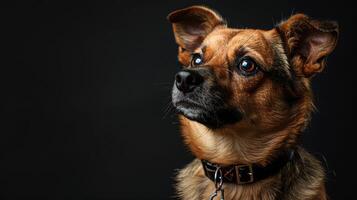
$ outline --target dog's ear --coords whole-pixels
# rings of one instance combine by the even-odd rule
[[[331,21],[323,21],[313,20],[302,14],[297,14],[292,16],[287,20],[281,23],[278,28],[282,36],[287,48],[288,54],[292,64],[293,64],[297,73],[306,77],[310,77],[318,72],[322,71],[326,62],[326,58],[334,49],[337,43],[338,37],[338,23]]]
[[[182,48],[191,52],[199,46],[207,35],[215,28],[223,25],[225,26],[225,22],[219,14],[212,10],[208,8],[201,6],[194,6],[183,9],[174,11],[168,15],[167,19],[171,22],[173,26],[173,30],[177,44]]]

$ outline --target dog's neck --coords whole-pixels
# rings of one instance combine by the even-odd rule
[[[312,104],[303,102],[304,106],[297,106],[298,110],[292,110],[292,118],[286,122],[282,128],[273,132],[264,133],[251,131],[247,128],[236,126],[230,126],[224,129],[212,130],[201,124],[184,118],[181,118],[182,131],[183,137],[193,153],[197,158],[210,161],[210,162],[224,165],[241,164],[257,164],[264,165],[268,164],[271,159],[274,159],[274,155],[277,155],[277,152],[285,148],[289,148],[295,144],[297,139],[296,138],[305,127],[309,119],[312,108]]]
[[[190,134],[184,134],[185,139],[192,151],[198,159],[208,160],[213,163],[225,165],[238,164],[245,164],[260,163],[264,165],[267,161],[267,157],[277,150],[277,145],[279,148],[285,139],[286,133],[283,132],[275,133],[275,137],[270,137],[269,135],[258,137],[241,136],[236,133],[222,133],[218,131],[211,130],[200,124],[195,122],[188,122],[190,127],[188,130]]]

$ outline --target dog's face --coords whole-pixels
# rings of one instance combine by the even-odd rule
[[[205,7],[195,6],[176,11],[170,14],[168,18],[173,25],[174,34],[179,47],[178,58],[183,67],[181,71],[176,74],[172,94],[172,102],[179,113],[183,115],[186,119],[196,121],[210,128],[215,129],[231,126],[238,126],[252,128],[256,130],[273,130],[292,119],[296,111],[302,106],[301,101],[304,97],[311,96],[309,84],[310,77],[323,69],[326,56],[330,54],[336,45],[338,35],[337,24],[332,22],[325,22],[310,20],[307,16],[299,14],[295,15],[272,30],[240,29],[227,28],[223,19],[215,12]],[[312,102],[304,102],[304,104],[312,104]]]

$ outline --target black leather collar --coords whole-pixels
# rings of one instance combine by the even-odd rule
[[[222,166],[218,164],[210,163],[209,161],[203,160],[202,161],[203,168],[206,176],[213,181],[215,181],[215,174],[218,168],[219,168],[223,178],[223,183],[245,184],[254,183],[258,181],[262,180],[276,174],[289,162],[293,159],[295,152],[294,150],[288,150],[281,153],[273,160],[266,166],[256,165],[258,164],[236,165]]]

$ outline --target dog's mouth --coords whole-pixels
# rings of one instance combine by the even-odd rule
[[[184,101],[180,101],[173,103],[178,113],[184,116],[189,119],[200,123],[208,127],[208,128],[215,129],[223,127],[224,125],[236,123],[242,119],[242,115],[238,109],[223,107],[216,107],[212,106],[211,108],[207,108],[207,107],[196,102],[189,100]]]

